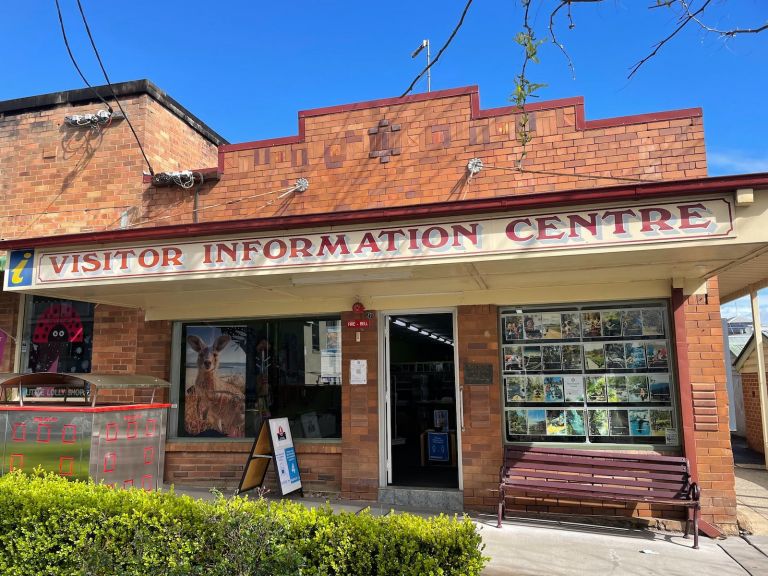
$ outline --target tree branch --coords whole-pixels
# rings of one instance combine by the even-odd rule
[[[643,64],[655,56],[664,45],[671,40],[689,24],[697,16],[702,13],[711,2],[711,0],[705,0],[704,4],[692,14],[688,14],[682,19],[682,23],[670,34],[665,38],[656,44],[653,51],[634,65],[628,77],[630,80]]]
[[[696,15],[691,13],[690,5],[688,1],[684,0],[679,0],[679,2],[683,7],[687,15],[703,29],[708,32],[720,35],[722,37],[733,37],[742,34],[756,34],[768,30],[768,23],[756,28],[737,28],[726,30],[721,30],[707,25],[700,20]]]

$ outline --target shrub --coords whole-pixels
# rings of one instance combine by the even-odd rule
[[[288,575],[478,575],[484,564],[481,540],[471,520],[443,517],[425,519],[403,513],[376,518],[367,512],[356,514],[334,514],[329,506],[308,509],[298,503],[218,497],[213,503],[174,494],[114,489],[88,482],[71,482],[54,475],[37,474],[29,476],[16,472],[0,477],[0,573],[8,576],[79,574],[85,576],[119,575],[164,576],[187,575],[235,576]]]

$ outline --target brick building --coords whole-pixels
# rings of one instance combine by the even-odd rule
[[[237,484],[255,432],[265,417],[289,417],[305,487],[350,498],[473,509],[494,508],[503,445],[517,443],[651,451],[687,455],[703,492],[703,527],[735,532],[736,513],[719,299],[754,283],[766,256],[751,257],[768,242],[768,232],[756,222],[768,205],[768,182],[768,174],[708,178],[700,108],[587,121],[581,97],[528,106],[531,141],[524,152],[515,138],[519,109],[481,109],[477,88],[471,87],[299,112],[298,135],[231,145],[148,81],[115,86],[156,172],[193,171],[188,189],[146,174],[141,154],[124,120],[86,130],[64,124],[64,115],[93,113],[100,105],[90,92],[74,91],[0,103],[1,249],[10,251],[0,307],[0,328],[10,336],[2,360],[4,371],[58,370],[157,375],[172,382],[165,480],[179,484]],[[81,316],[88,332],[84,347],[34,339],[35,319],[62,301]],[[516,510],[663,518],[676,512],[518,498]],[[216,352],[215,398],[201,399],[203,355]]]
[[[758,374],[759,372],[754,335],[746,343],[741,352],[734,363],[734,369],[738,371],[741,377],[745,423],[746,429],[745,437],[749,448],[758,452],[764,453],[762,417],[760,405],[760,395]],[[765,357],[765,339],[768,335],[768,331],[763,330],[763,348]]]

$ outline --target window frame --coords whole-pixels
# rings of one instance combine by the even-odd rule
[[[674,326],[670,299],[651,298],[613,301],[609,300],[592,301],[543,303],[528,305],[498,305],[496,317],[498,330],[501,421],[502,445],[507,446],[554,447],[588,450],[619,450],[636,451],[679,452],[683,446],[681,413]],[[511,407],[506,404],[506,378],[513,374],[505,371],[504,345],[511,346],[504,338],[503,317],[512,314],[521,314],[548,312],[563,313],[574,311],[580,313],[595,310],[603,310],[633,308],[641,308],[663,307],[663,317],[665,324],[665,333],[663,338],[667,344],[667,372],[670,382],[670,408],[677,435],[677,444],[667,444],[661,436],[662,443],[590,442],[587,429],[583,441],[554,441],[531,440],[509,441],[507,435],[507,412]],[[582,368],[581,377],[607,375],[611,372],[589,372]],[[582,408],[571,407],[582,410],[587,415],[589,409],[586,394]],[[542,346],[548,342],[544,338],[534,340],[534,345]],[[542,401],[540,405],[543,410],[548,406],[560,408],[557,404],[548,404]],[[584,346],[583,334],[572,342]],[[557,339],[552,342],[562,345],[567,339]],[[607,401],[596,409],[609,409]],[[616,340],[631,340],[633,337],[617,337]],[[632,407],[618,405],[629,411]],[[597,342],[611,342],[607,338]],[[586,419],[583,426],[589,426]]]
[[[286,320],[323,319],[333,319],[338,321],[341,329],[341,313],[317,313],[275,317],[266,317],[260,316],[205,319],[189,319],[173,321],[172,326],[170,362],[171,360],[170,381],[171,380],[168,439],[177,442],[187,442],[192,443],[207,442],[224,443],[253,442],[255,438],[249,435],[234,438],[226,437],[185,436],[179,434],[179,427],[183,418],[181,393],[181,373],[186,349],[182,339],[185,326],[196,325],[210,325],[214,326],[261,322],[277,322]],[[340,444],[342,440],[342,435],[336,438],[311,438],[294,436],[294,443],[317,444]],[[339,411],[343,420],[342,406],[344,401],[340,398],[339,405]],[[305,348],[313,350],[313,342],[305,343]],[[343,425],[339,423],[340,434],[343,434]],[[343,392],[343,380],[339,385],[339,390]]]

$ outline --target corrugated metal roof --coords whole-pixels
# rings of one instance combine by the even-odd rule
[[[728,336],[728,343],[730,351],[735,357],[739,356],[744,348],[752,337],[752,333],[748,334],[734,334]]]

